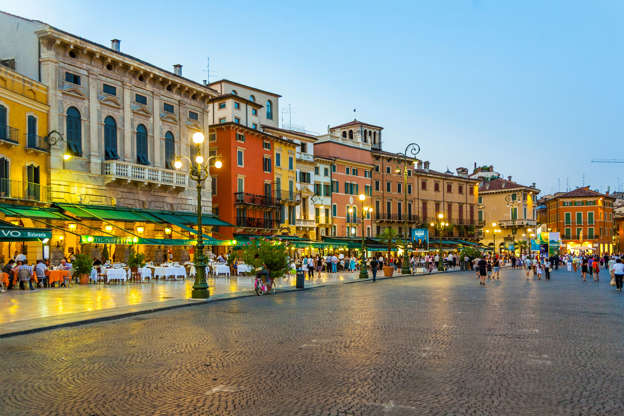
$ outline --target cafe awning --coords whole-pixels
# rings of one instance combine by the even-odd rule
[[[196,213],[149,210],[147,212],[165,222],[176,225],[182,224],[186,226],[197,224],[197,217]],[[218,218],[209,214],[202,214],[202,224],[208,226],[224,226],[231,227],[233,225],[221,220]]]
[[[107,220],[112,221],[140,222],[161,223],[161,221],[148,213],[137,209],[118,207],[109,207],[93,206],[78,204],[72,204],[58,203],[57,205],[64,211],[72,215],[81,219]]]
[[[9,217],[43,219],[66,220],[71,220],[62,214],[59,210],[55,208],[39,207],[18,205],[2,204],[0,207],[0,211]]]
[[[48,239],[52,238],[52,233],[50,229],[27,228],[23,227],[4,226],[0,226],[0,242],[23,241],[36,241]]]

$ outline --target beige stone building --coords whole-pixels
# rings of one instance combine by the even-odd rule
[[[523,243],[525,252],[532,233],[536,232],[535,228],[537,224],[536,209],[537,194],[541,191],[533,185],[527,186],[513,182],[510,177],[506,178],[497,178],[483,181],[479,187],[478,208],[478,221],[481,226],[481,243],[492,248],[496,247],[497,252],[510,249],[512,244],[517,251]]]

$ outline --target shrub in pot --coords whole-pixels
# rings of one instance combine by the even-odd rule
[[[89,278],[93,265],[93,259],[86,254],[77,254],[72,264],[72,275],[76,276],[77,274],[79,277],[79,284],[89,284]]]

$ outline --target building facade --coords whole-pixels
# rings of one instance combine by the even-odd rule
[[[536,203],[539,190],[533,186],[526,186],[513,182],[511,176],[506,179],[498,178],[485,180],[480,184],[479,193],[478,220],[482,227],[480,238],[482,244],[493,248],[498,252],[506,250],[518,250],[527,251],[531,235],[536,233],[537,222]]]
[[[50,140],[48,136],[48,90],[46,86],[0,64],[0,202],[5,206],[4,210],[0,209],[0,217],[12,225],[29,228],[48,228],[45,221],[29,218],[14,218],[12,207],[22,205],[39,207],[50,201],[49,174],[49,156]],[[29,262],[42,257],[42,246],[40,241],[19,242],[21,252],[27,255]],[[0,257],[7,259],[13,255],[10,242],[0,242]]]
[[[615,200],[612,196],[591,190],[586,186],[568,192],[564,192],[543,198],[540,202],[542,214],[544,231],[559,232],[562,240],[562,251],[578,253],[582,252],[598,254],[612,253],[615,249],[614,232],[615,225],[614,210],[614,204]]]
[[[316,235],[318,240],[331,235],[332,223],[331,208],[332,210],[332,166],[334,162],[334,158],[326,158],[315,155],[314,194],[314,205],[316,225]]]

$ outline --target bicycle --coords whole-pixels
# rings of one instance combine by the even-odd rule
[[[269,293],[272,291],[274,295],[275,293],[277,284],[276,284],[275,280],[270,280],[268,272],[264,271],[260,271],[262,272],[257,273],[254,282],[254,290],[257,296],[261,296]],[[264,275],[266,279],[262,279]]]

